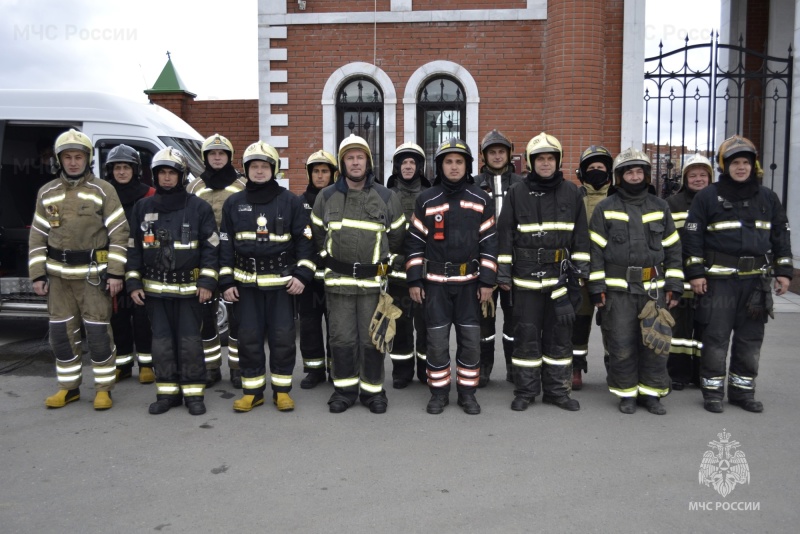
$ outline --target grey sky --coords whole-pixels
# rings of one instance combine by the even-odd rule
[[[152,86],[165,63],[167,49],[172,53],[173,62],[186,86],[201,99],[258,98],[257,0],[231,0],[224,2],[205,0],[140,0],[136,2],[76,0],[53,2],[42,0],[0,0],[0,88],[43,88],[105,91],[141,101],[146,100],[143,90]],[[665,50],[681,46],[683,37],[706,41],[710,29],[718,26],[719,0],[648,0],[646,56],[655,55],[659,39],[664,39]]]

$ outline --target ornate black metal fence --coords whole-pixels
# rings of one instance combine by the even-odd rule
[[[665,196],[672,193],[680,183],[680,169],[685,156],[699,152],[714,160],[716,147],[728,136],[739,134],[751,139],[757,146],[764,173],[763,183],[777,192],[786,204],[789,174],[789,152],[793,59],[790,45],[787,57],[773,57],[744,47],[741,36],[738,45],[720,44],[716,32],[708,43],[689,45],[688,36],[683,47],[666,53],[659,43],[659,54],[645,59],[645,105],[644,144],[653,161],[654,182]]]

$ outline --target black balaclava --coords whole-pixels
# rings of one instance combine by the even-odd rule
[[[275,166],[270,163],[272,170],[272,177],[267,181],[263,183],[257,183],[250,180],[249,175],[248,176],[245,188],[247,201],[251,204],[267,204],[279,195],[285,188],[279,185],[275,177]],[[248,174],[249,166],[249,161],[245,166],[245,173]]]
[[[228,156],[228,161],[225,166],[218,170],[213,169],[206,160],[204,172],[200,176],[208,187],[214,190],[220,190],[229,186],[238,178],[238,174],[232,164],[232,153],[225,151]]]
[[[730,201],[744,200],[752,197],[758,192],[759,184],[756,176],[755,157],[751,152],[738,152],[724,159],[724,166],[725,172],[721,174],[719,181],[717,183],[718,190],[721,196]],[[729,172],[730,165],[735,158],[744,157],[748,159],[751,165],[751,170],[750,174],[746,180],[742,182],[738,182],[732,178]]]
[[[186,206],[188,199],[188,194],[185,189],[184,179],[182,175],[175,187],[165,188],[160,185],[158,178],[158,172],[161,167],[155,167],[153,171],[156,193],[154,196],[156,205],[163,211],[175,211]]]

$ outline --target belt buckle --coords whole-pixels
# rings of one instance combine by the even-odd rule
[[[643,280],[642,276],[643,272],[643,268],[636,266],[628,266],[626,274],[626,281],[630,283],[633,282],[642,282]]]
[[[444,265],[444,275],[446,278],[450,276],[449,271],[450,266],[452,266],[452,263],[450,262],[445,262]]]
[[[537,262],[538,264],[542,264],[543,263],[541,257],[542,251],[546,250],[543,248],[539,248],[537,251]]]
[[[737,266],[737,270],[741,272],[746,272],[753,271],[755,266],[755,257],[751,256],[747,256],[743,257],[740,257]]]
[[[357,270],[361,263],[357,262],[353,264],[353,270],[352,277],[354,278],[358,278],[357,274]]]
[[[459,265],[459,272],[460,276],[465,276],[467,271],[468,263],[464,263]]]
[[[383,263],[379,263],[378,265],[377,272],[377,276],[381,276],[382,277],[387,275],[388,271],[388,265]]]
[[[252,264],[252,272],[257,272],[257,262],[256,258],[252,257],[248,257],[250,258],[247,258],[248,266]]]
[[[71,251],[68,249],[64,249],[66,250],[62,250],[62,263],[68,263],[67,256],[67,254]]]
[[[557,263],[561,262],[564,258],[564,249],[559,248],[555,250],[554,257],[555,262]]]

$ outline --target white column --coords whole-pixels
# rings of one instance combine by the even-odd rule
[[[643,139],[644,115],[644,53],[645,29],[645,0],[624,0],[623,48],[622,91],[621,114],[621,137],[620,142],[622,150],[632,146],[641,150]]]
[[[798,181],[800,174],[800,54],[797,53],[800,49],[800,0],[795,0],[793,47],[794,54],[792,110],[791,119],[789,172],[788,199],[786,207],[790,225],[794,230],[791,236],[791,242],[794,259],[794,266],[797,270],[800,264],[800,185]]]

